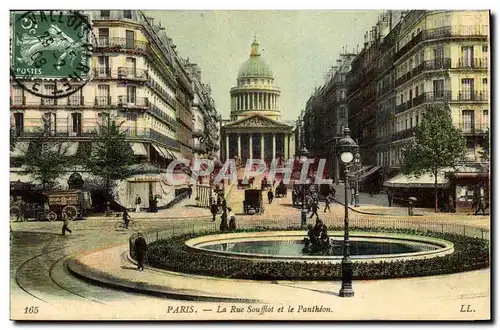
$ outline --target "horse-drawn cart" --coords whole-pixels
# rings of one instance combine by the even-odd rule
[[[62,219],[74,220],[78,217],[82,217],[90,207],[90,198],[86,194],[86,193],[80,190],[69,190],[67,191],[56,191],[44,192],[48,200],[50,211],[47,215],[47,219],[50,221],[54,221],[59,218]]]
[[[253,210],[255,214],[261,214],[264,212],[264,208],[262,196],[262,190],[258,189],[246,189],[245,192],[245,199],[243,202],[243,206],[244,214],[250,214],[250,211]]]

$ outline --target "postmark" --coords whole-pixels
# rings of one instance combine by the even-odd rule
[[[92,79],[91,60],[95,42],[89,17],[77,11],[50,10],[42,11],[12,12],[11,19],[12,30],[11,39],[11,77],[20,86],[32,94],[45,98],[58,98],[67,97],[79,90]]]

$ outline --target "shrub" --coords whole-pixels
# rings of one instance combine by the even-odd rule
[[[310,263],[298,261],[285,261],[251,260],[211,254],[189,250],[184,243],[188,239],[215,233],[203,233],[191,233],[157,241],[148,245],[148,263],[152,266],[159,268],[178,272],[237,279],[268,280],[339,280],[341,276],[341,263]],[[409,229],[392,229],[376,227],[372,228],[351,228],[357,230],[376,232],[386,232],[416,235],[422,235],[444,239],[454,243],[455,252],[445,256],[428,259],[421,259],[398,261],[388,261],[365,263],[353,262],[353,279],[359,280],[426,276],[462,272],[489,267],[489,241],[460,235],[427,231],[427,232]],[[239,230],[235,232],[244,232],[290,230],[296,230],[300,228],[255,228]],[[330,230],[339,230],[342,228],[330,228]]]

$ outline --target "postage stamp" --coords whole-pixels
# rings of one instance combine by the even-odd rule
[[[67,96],[82,88],[91,77],[91,61],[93,48],[92,39],[92,29],[88,16],[76,11],[52,11],[30,11],[22,13],[13,12],[12,16],[11,61],[11,77],[21,86],[34,95],[50,98],[58,98]],[[48,79],[58,86],[45,94],[41,89],[41,82]]]
[[[11,11],[9,200],[10,250],[10,320],[231,321],[414,321],[492,321],[492,243],[490,205],[492,200],[490,148],[491,78],[490,11],[481,10],[451,10],[295,11],[257,10],[222,11],[118,10],[59,10]]]

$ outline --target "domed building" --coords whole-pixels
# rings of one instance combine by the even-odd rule
[[[222,154],[224,159],[239,158],[244,164],[248,158],[263,159],[268,162],[276,158],[288,159],[294,155],[294,137],[292,133],[293,127],[279,121],[281,115],[280,102],[279,103],[281,93],[278,87],[274,85],[274,74],[259,52],[259,44],[255,39],[251,45],[250,56],[239,68],[236,86],[230,90],[231,102],[230,121],[221,128]]]

